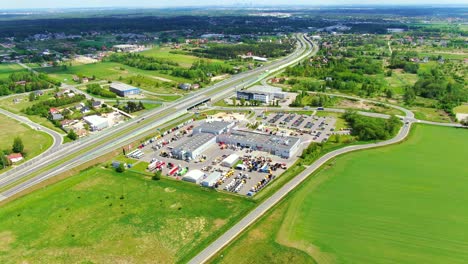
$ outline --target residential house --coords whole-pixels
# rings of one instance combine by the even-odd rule
[[[87,106],[83,106],[80,110],[81,113],[85,114],[90,112],[90,108]]]
[[[61,114],[59,113],[55,113],[51,115],[52,119],[52,120],[56,121],[57,120],[63,120],[64,118],[65,117]]]
[[[7,156],[8,160],[9,160],[13,163],[19,162],[19,161],[23,160],[23,157],[21,153],[13,153]]]
[[[52,114],[56,114],[60,113],[60,110],[56,108],[50,108],[49,113]]]
[[[183,90],[190,90],[192,86],[190,83],[180,83],[178,87]]]

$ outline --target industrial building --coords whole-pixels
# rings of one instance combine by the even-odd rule
[[[226,144],[235,145],[242,147],[247,147],[255,150],[264,151],[285,158],[289,158],[293,156],[299,148],[300,144],[300,139],[296,137],[292,137],[286,136],[284,137],[245,131],[234,131],[226,134],[222,134],[217,137],[217,142]]]
[[[112,92],[113,92],[122,97],[128,97],[126,96],[136,95],[140,94],[140,89],[136,87],[122,83],[118,82],[114,82],[110,84],[110,88],[108,89]]]
[[[174,147],[171,152],[174,157],[181,160],[194,159],[200,155],[204,151],[216,142],[216,138],[214,134],[206,133],[197,133],[199,134],[194,134],[187,140]]]
[[[91,131],[98,131],[106,128],[109,127],[109,123],[107,118],[104,118],[100,116],[94,115],[90,115],[92,116],[87,116],[83,117],[84,121],[90,126]]]
[[[208,175],[206,179],[204,179],[201,183],[202,186],[207,187],[213,187],[221,177],[222,175],[219,171],[215,171]]]
[[[207,120],[206,122],[198,126],[193,129],[193,134],[207,133],[215,135],[219,135],[227,132],[236,124],[233,122],[219,121],[215,121]]]
[[[221,165],[227,167],[234,167],[232,166],[236,165],[237,161],[239,161],[239,156],[237,154],[233,153],[234,154],[231,154],[227,157],[221,162]]]
[[[267,104],[274,99],[282,99],[286,98],[286,93],[282,91],[282,89],[277,87],[267,86],[261,86],[257,85],[250,88],[246,90],[238,91],[237,92],[237,98],[239,99],[252,100],[256,100]]]
[[[182,179],[182,180],[190,182],[197,184],[199,184],[202,180],[205,175],[202,171],[198,170],[194,169],[196,170],[191,170],[186,174],[185,175]]]

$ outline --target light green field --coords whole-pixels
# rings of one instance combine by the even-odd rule
[[[41,153],[46,150],[52,145],[53,141],[52,137],[47,134],[43,132],[34,130],[28,126],[20,123],[13,119],[7,117],[3,115],[0,115],[0,150],[11,150],[14,138],[18,135],[22,140],[25,148],[24,149],[27,154],[27,158],[31,158]]]
[[[65,69],[60,67],[54,68],[36,68],[37,71],[48,73],[52,77],[67,83],[74,83],[72,79],[73,75],[80,74],[90,77],[94,75],[97,79],[104,80],[112,80],[110,81],[118,80],[120,76],[123,78],[140,74],[152,78],[163,78],[175,81],[176,82],[189,82],[189,80],[182,78],[178,78],[159,73],[155,71],[150,71],[142,70],[117,63],[111,62],[101,62],[97,63],[72,66]]]
[[[410,85],[408,86],[413,86],[416,81],[418,80],[418,76],[415,74],[405,73],[394,71],[393,71],[391,77],[384,77],[387,82],[390,88],[392,88],[393,92],[398,95],[400,95],[404,94],[404,87]]]
[[[465,190],[468,186],[468,167],[464,166],[468,152],[468,130],[442,127],[417,125],[406,142],[397,145],[347,154],[336,159],[310,178],[297,190],[290,195],[272,211],[214,259],[213,263],[311,263],[315,260],[319,263],[465,263],[468,258],[468,239],[465,234],[468,227],[468,212],[465,208],[468,201]],[[311,258],[302,258],[302,253],[307,253]],[[293,257],[301,257],[301,261],[294,261]],[[301,254],[293,253],[300,248]]]
[[[26,71],[26,69],[17,64],[13,64],[9,63],[5,64],[1,63],[0,66],[0,80],[8,78],[10,74],[15,72]]]
[[[54,98],[55,91],[51,90],[53,91],[44,92],[44,95],[42,96],[37,97],[37,100],[33,101],[29,101],[29,94],[20,94],[14,95],[10,97],[4,98],[0,98],[0,107],[1,107],[11,112],[15,113],[19,113],[24,109],[31,106],[37,102],[46,101]],[[14,101],[16,98],[17,102]]]
[[[201,59],[197,57],[189,55],[181,54],[177,54],[171,53],[171,49],[173,51],[170,47],[154,47],[152,49],[138,53],[146,56],[150,56],[156,58],[165,59],[170,60],[177,63],[181,66],[186,68],[190,68],[194,62],[195,62]],[[219,60],[212,60],[210,61],[215,61],[220,62]]]
[[[455,108],[452,110],[456,113],[464,113],[468,114],[468,104],[464,104],[466,105],[462,105]]]
[[[434,108],[418,107],[411,107],[411,109],[414,113],[416,118],[418,119],[431,121],[438,122],[453,122],[450,118],[447,113],[446,113],[442,110]]]
[[[200,250],[226,227],[230,225],[254,205],[245,199],[208,190],[188,183],[166,179],[157,182],[144,178],[138,174],[127,172],[119,174],[109,169],[93,168],[58,183],[6,204],[0,208],[0,263],[7,263],[165,263],[184,262]]]

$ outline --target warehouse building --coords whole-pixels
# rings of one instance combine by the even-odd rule
[[[234,167],[232,166],[236,165],[237,161],[239,161],[239,156],[237,154],[233,153],[234,154],[231,154],[227,157],[221,162],[221,165],[227,167]]]
[[[91,131],[98,131],[106,128],[109,127],[109,123],[107,118],[104,118],[100,116],[94,115],[90,115],[92,116],[87,116],[83,117],[83,119],[90,127]]]
[[[235,131],[226,134],[222,134],[217,137],[217,142],[227,144],[234,145],[242,147],[247,147],[256,150],[263,151],[285,158],[290,158],[296,153],[299,148],[300,144],[300,139],[296,137],[283,137],[266,134],[257,133],[253,132],[241,131]]]
[[[215,135],[217,135],[228,132],[228,131],[236,124],[232,122],[220,121],[213,121],[207,120],[206,122],[198,126],[193,129],[193,134],[207,133]]]
[[[198,170],[191,170],[181,179],[188,182],[196,183],[194,184],[199,184],[202,180],[205,175],[202,171]]]
[[[205,179],[201,182],[201,185],[205,187],[213,187],[221,177],[223,175],[220,172],[216,171],[214,171]]]
[[[286,98],[286,93],[282,91],[282,89],[277,87],[265,86],[258,86],[258,85],[253,87],[246,90],[238,91],[237,92],[237,98],[240,99],[244,99],[249,101],[254,100],[256,100],[267,104],[274,99],[282,99]]]
[[[204,151],[212,145],[216,143],[216,138],[214,134],[204,133],[195,134],[187,140],[174,147],[171,152],[173,156],[178,159],[185,160],[189,160],[194,159],[201,155]]]
[[[136,95],[140,94],[140,89],[136,87],[122,83],[118,82],[114,82],[110,84],[110,88],[108,89],[112,92],[113,92],[122,97],[128,97],[126,96]]]

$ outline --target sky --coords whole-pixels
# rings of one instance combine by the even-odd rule
[[[361,5],[372,4],[406,5],[421,4],[441,4],[440,0],[351,0],[329,0],[325,1],[303,0],[220,0],[133,0],[15,0],[11,1],[5,0],[0,0],[0,9],[10,9],[55,8],[75,8],[98,7],[152,7],[156,8],[186,6],[224,6],[229,5],[243,7],[241,6],[288,5],[348,5],[357,4]],[[468,0],[449,0],[450,4],[466,4]]]

